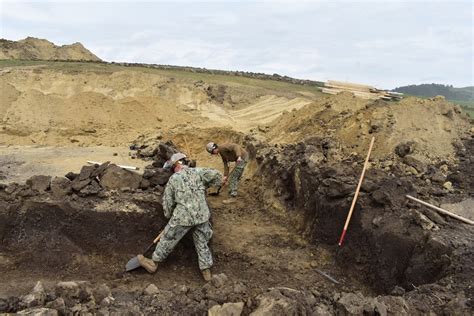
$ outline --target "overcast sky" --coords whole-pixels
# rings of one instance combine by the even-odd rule
[[[167,64],[229,70],[238,70],[279,74],[299,78],[318,80],[339,80],[370,84],[380,88],[391,88],[409,84],[432,83],[452,84],[458,87],[473,85],[473,4],[472,0],[416,1],[295,1],[101,1],[47,1],[0,0],[0,37],[12,40],[18,40],[30,36],[47,39],[58,45],[80,42],[103,60]]]

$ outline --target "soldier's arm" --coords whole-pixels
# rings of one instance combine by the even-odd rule
[[[222,183],[222,176],[220,172],[214,169],[208,168],[203,168],[199,170],[201,178],[206,188],[208,188],[212,186],[217,187],[219,187]]]
[[[242,151],[241,147],[237,144],[233,144],[233,148],[234,152],[239,159],[239,157],[242,158]]]
[[[167,185],[166,184],[165,190],[163,195],[163,199],[162,203],[164,211],[164,216],[167,218],[171,218],[175,206],[174,193],[174,188],[172,182],[171,184],[171,178]]]

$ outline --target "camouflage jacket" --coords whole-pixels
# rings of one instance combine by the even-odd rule
[[[208,221],[210,217],[210,211],[206,201],[206,189],[212,186],[220,186],[222,182],[222,176],[217,170],[208,168],[188,168],[171,176],[166,186],[163,197],[163,207],[165,217],[170,218],[169,224],[172,226],[182,225],[180,226],[194,226]]]

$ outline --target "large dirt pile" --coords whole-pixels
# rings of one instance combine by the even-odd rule
[[[373,155],[377,160],[395,156],[397,146],[404,146],[408,144],[411,156],[426,162],[432,160],[436,161],[445,160],[453,161],[456,150],[463,147],[461,139],[467,135],[472,127],[471,120],[458,106],[448,102],[442,97],[438,97],[426,100],[414,98],[407,98],[399,102],[371,101],[357,98],[348,93],[342,93],[335,96],[323,98],[299,110],[285,113],[273,123],[267,134],[270,141],[277,143],[294,143],[309,137],[322,137],[334,140],[338,148],[341,159],[352,154],[364,155],[372,136],[376,139]]]
[[[268,123],[280,114],[283,109],[300,108],[310,102],[309,98],[296,93],[290,93],[231,82],[224,84],[205,83],[181,73],[173,74],[121,68],[85,65],[69,63],[63,66],[47,67],[17,67],[7,68],[0,72],[0,143],[5,144],[77,145],[84,146],[107,144],[108,145],[126,145],[142,134],[149,135],[185,127],[196,127],[231,126],[240,131],[247,131],[259,124]]]
[[[80,43],[76,43],[68,45],[57,46],[47,40],[30,37],[17,41],[12,41],[4,39],[0,39],[0,59],[10,59],[33,60],[60,60],[93,61],[100,61],[102,60],[88,50]]]

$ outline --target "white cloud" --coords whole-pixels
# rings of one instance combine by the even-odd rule
[[[441,81],[460,85],[472,85],[473,28],[472,5],[470,1],[376,1],[372,0],[354,1],[188,1],[96,1],[76,0],[56,2],[52,1],[1,1],[1,37],[15,40],[29,35],[47,39],[61,45],[79,41],[104,60],[170,64],[223,69],[266,72],[316,80],[333,79],[350,80],[377,85],[388,88],[422,81],[426,78],[437,78]]]

